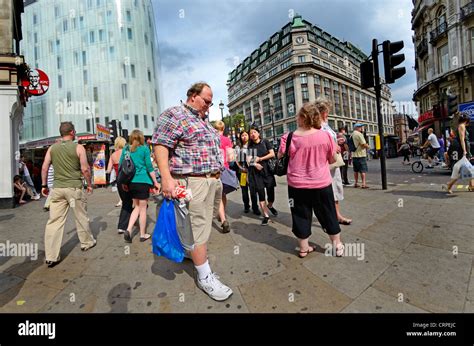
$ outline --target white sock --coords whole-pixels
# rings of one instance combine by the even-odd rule
[[[206,278],[210,273],[211,275],[211,270],[208,259],[204,264],[197,266],[195,266],[195,267],[198,272],[198,276],[201,280]]]

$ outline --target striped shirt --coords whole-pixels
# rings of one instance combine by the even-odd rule
[[[201,119],[197,112],[184,105],[169,108],[157,117],[152,139],[152,143],[156,145],[162,145],[170,149],[170,156],[169,167],[171,173],[183,175],[190,174],[200,174],[215,173],[224,169],[224,160],[220,148],[220,137],[218,132],[213,128],[209,122]]]

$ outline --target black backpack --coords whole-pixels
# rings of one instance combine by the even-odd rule
[[[347,141],[348,147],[350,152],[354,152],[358,149],[356,147],[352,136],[351,135]]]
[[[130,184],[135,174],[136,169],[132,159],[131,158],[129,149],[129,145],[126,145],[124,149],[125,153],[124,157],[120,165],[119,166],[118,172],[117,183],[121,184],[126,185]]]

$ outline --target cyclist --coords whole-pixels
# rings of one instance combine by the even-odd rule
[[[428,133],[429,135],[426,141],[421,148],[425,148],[429,147],[427,151],[428,159],[428,164],[427,168],[432,169],[433,167],[432,163],[433,159],[437,156],[437,153],[440,149],[440,145],[438,140],[432,128],[428,128]]]

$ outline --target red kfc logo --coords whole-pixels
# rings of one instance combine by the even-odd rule
[[[47,75],[43,71],[39,69],[29,69],[27,73],[27,79],[22,79],[22,85],[25,89],[27,93],[31,95],[38,96],[46,93],[49,88],[49,79]]]

